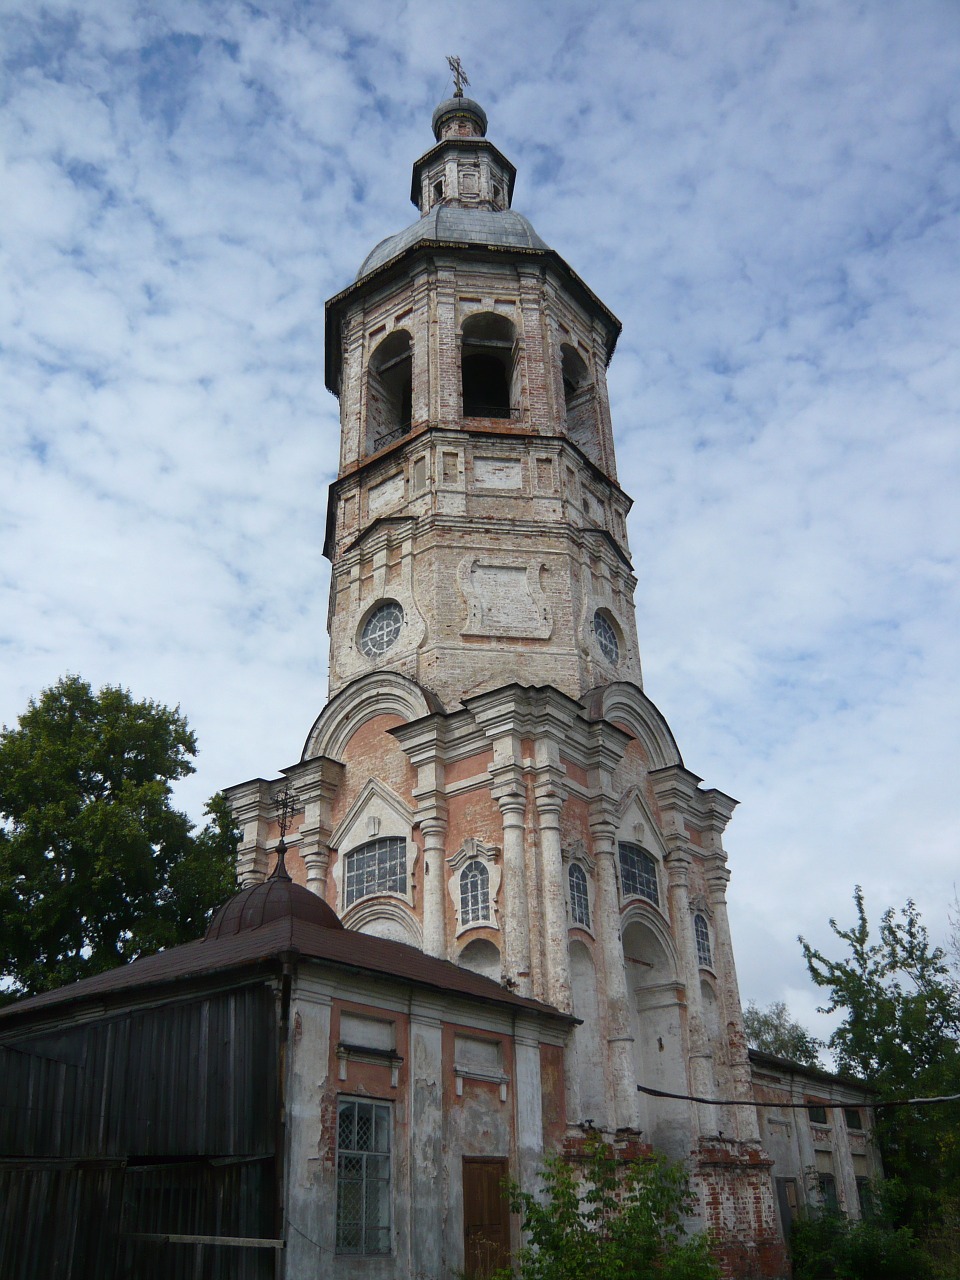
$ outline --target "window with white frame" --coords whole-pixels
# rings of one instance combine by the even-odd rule
[[[568,872],[568,876],[571,916],[573,923],[581,925],[588,929],[590,928],[590,912],[587,876],[583,868],[577,863],[571,863]]]
[[[390,1196],[391,1110],[389,1104],[353,1099],[340,1099],[338,1103],[336,1246],[338,1254],[383,1255],[390,1253]]]
[[[405,895],[407,886],[406,861],[406,842],[403,838],[387,837],[372,840],[348,852],[345,856],[344,902],[346,907],[366,897],[378,894],[391,893]]]
[[[460,876],[460,915],[461,925],[465,925],[489,921],[490,911],[489,874],[486,864],[478,860],[471,860],[462,870]]]
[[[712,968],[712,956],[708,923],[705,917],[698,912],[694,917],[694,930],[698,961],[699,966]]]
[[[659,907],[659,893],[656,864],[652,856],[637,845],[627,842],[620,842],[618,847],[620,864],[622,889],[624,897],[641,896]]]

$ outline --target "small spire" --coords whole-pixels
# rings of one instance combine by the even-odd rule
[[[462,99],[463,95],[464,86],[468,86],[470,82],[463,70],[461,60],[459,56],[447,55],[447,61],[454,78],[455,86],[455,96]]]
[[[291,880],[290,876],[285,865],[285,855],[287,848],[285,841],[285,835],[289,825],[291,817],[296,810],[296,795],[289,789],[289,784],[285,784],[284,788],[274,799],[280,833],[280,839],[277,846],[277,862],[269,878]]]

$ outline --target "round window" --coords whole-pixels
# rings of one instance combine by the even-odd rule
[[[374,608],[364,623],[359,640],[359,648],[367,657],[376,657],[386,652],[398,640],[404,617],[402,608],[396,601],[386,601]]]
[[[611,664],[616,665],[619,660],[619,645],[616,632],[610,620],[603,612],[598,610],[594,616],[594,631],[597,642],[603,655]]]

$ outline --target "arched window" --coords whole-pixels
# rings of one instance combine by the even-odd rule
[[[708,968],[712,967],[712,958],[708,923],[705,917],[698,912],[694,917],[694,928],[698,962],[700,966]]]
[[[387,837],[370,841],[348,852],[345,857],[344,901],[346,908],[366,897],[383,893],[405,894],[407,886],[406,863],[406,842],[403,838]]]
[[[591,460],[598,461],[600,450],[595,397],[587,365],[575,348],[565,342],[561,347],[561,369],[563,382],[567,435]]]
[[[578,863],[571,863],[568,874],[571,914],[574,923],[590,929],[590,916],[588,886],[586,873]]]
[[[509,418],[516,403],[515,372],[515,330],[511,320],[491,312],[469,316],[463,323],[461,360],[463,413],[464,418]]]
[[[366,417],[366,453],[373,453],[409,433],[412,419],[412,346],[410,334],[404,330],[397,330],[382,341],[371,355],[368,366]]]
[[[460,909],[461,925],[489,921],[490,915],[489,873],[485,863],[474,859],[464,867],[460,876]]]
[[[656,864],[652,856],[637,845],[626,842],[619,842],[619,853],[622,889],[624,897],[640,896],[659,906],[659,895]]]

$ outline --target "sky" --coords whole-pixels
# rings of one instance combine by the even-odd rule
[[[955,87],[960,8],[953,0],[640,0],[636,3],[486,0],[483,10],[439,0],[340,3],[98,0],[0,4],[0,721],[12,726],[30,698],[67,671],[181,708],[200,739],[196,773],[176,794],[195,819],[216,789],[293,764],[326,694],[327,565],[321,556],[326,496],[337,460],[337,403],[323,387],[323,301],[347,285],[372,245],[413,221],[409,166],[432,144],[431,109],[452,90],[445,55],[458,54],[490,122],[489,137],[519,168],[514,203],[624,323],[609,375],[621,483],[635,501],[630,523],[645,690],[670,721],[687,767],[741,802],[727,833],[730,914],[743,999],[785,1000],[797,1017],[822,1030],[796,935],[839,954],[827,921],[853,922],[852,887],[863,884],[871,917],[914,897],[935,938],[946,936],[960,841],[958,494],[960,103]]]

